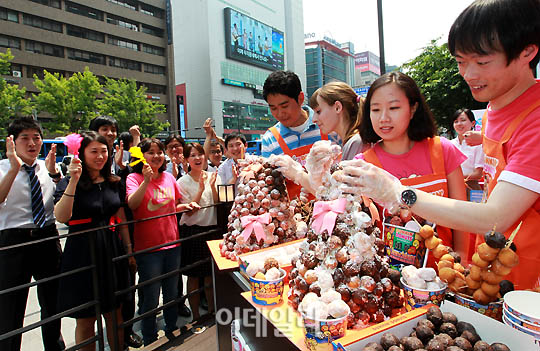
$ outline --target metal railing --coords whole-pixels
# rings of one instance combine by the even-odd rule
[[[184,212],[184,211],[128,221],[122,223],[97,227],[66,234],[29,241],[24,243],[0,247],[0,252],[28,246],[52,240],[56,240],[81,235],[88,235],[91,264],[86,266],[28,283],[9,288],[0,291],[0,295],[11,293],[29,288],[58,279],[90,270],[92,271],[92,286],[95,299],[80,305],[55,314],[47,318],[0,335],[0,341],[22,334],[82,310],[94,307],[97,326],[96,334],[91,338],[87,339],[80,343],[67,348],[66,351],[77,350],[87,345],[98,342],[98,350],[104,350],[105,346],[104,330],[101,315],[101,302],[98,297],[101,285],[105,282],[98,279],[96,256],[96,242],[95,233],[99,230],[109,229],[124,225],[128,225],[170,216],[175,216]],[[200,208],[218,207],[218,227],[214,229],[155,246],[129,254],[119,256],[112,258],[112,264],[145,253],[151,252],[166,246],[170,246],[197,238],[226,232],[226,219],[231,206],[225,202]],[[113,325],[113,345],[109,345],[112,350],[122,350],[120,343],[124,342],[118,338],[118,331],[152,315],[156,315],[162,310],[184,302],[190,296],[203,291],[206,286],[203,286],[184,295],[180,291],[177,298],[131,319],[119,324],[116,313],[111,313]],[[132,284],[124,289],[115,291],[111,288],[107,292],[114,302],[120,296],[136,291],[140,288],[172,276],[181,274],[185,271],[211,261],[209,257],[152,278],[138,284]],[[105,283],[107,287],[114,287],[114,276],[112,271],[108,270]]]

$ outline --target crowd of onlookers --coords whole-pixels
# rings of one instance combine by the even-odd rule
[[[55,163],[55,145],[45,160],[37,160],[43,143],[41,126],[31,118],[18,118],[11,121],[6,139],[6,159],[0,161],[0,293],[0,336],[22,327],[29,288],[14,289],[32,280],[43,280],[37,286],[42,321],[61,311],[76,319],[75,339],[78,344],[95,335],[95,299],[105,319],[109,344],[113,346],[113,320],[119,324],[135,316],[134,292],[117,296],[111,293],[133,285],[138,272],[139,315],[157,307],[161,290],[165,304],[183,295],[182,278],[170,272],[184,266],[191,314],[184,303],[164,309],[166,335],[176,330],[177,314],[193,316],[195,326],[200,320],[201,292],[206,295],[209,315],[214,311],[209,262],[194,264],[210,256],[204,241],[219,237],[216,214],[217,184],[236,184],[238,160],[245,157],[246,139],[240,134],[217,137],[208,119],[203,126],[207,136],[203,146],[198,143],[185,144],[181,136],[171,135],[163,142],[154,138],[142,138],[136,125],[117,139],[118,125],[113,118],[101,115],[92,121],[87,132],[83,132],[78,154],[69,165],[68,176],[63,178]],[[299,78],[293,72],[273,71],[264,82],[263,97],[277,123],[262,135],[262,157],[277,155],[275,161],[284,176],[311,189],[306,173],[297,165],[304,161],[312,145],[331,134],[342,147],[344,166],[337,180],[342,182],[344,191],[369,196],[380,204],[399,204],[436,223],[440,240],[458,252],[474,248],[474,241],[495,226],[508,236],[519,224],[520,232],[514,239],[520,263],[509,276],[521,290],[540,285],[537,267],[540,262],[540,249],[534,239],[540,220],[540,178],[537,165],[540,139],[540,85],[533,72],[539,60],[540,7],[537,1],[517,0],[474,1],[456,20],[450,31],[448,47],[475,100],[489,103],[482,122],[483,133],[472,131],[476,122],[469,110],[458,110],[452,119],[458,136],[453,142],[438,136],[433,116],[414,79],[400,72],[386,73],[373,82],[364,101],[345,83],[329,82],[314,92],[306,106]],[[120,347],[151,344],[157,337],[156,316],[150,313],[142,319],[142,342],[129,326],[119,330]],[[59,318],[42,326],[43,343],[46,351],[64,349]],[[483,166],[485,204],[466,202],[465,180],[472,191],[478,187]],[[70,233],[85,232],[68,236],[62,253],[55,221],[67,223]],[[21,334],[0,340],[0,350],[20,350]],[[288,181],[288,193],[292,197],[300,188]],[[469,146],[483,144],[484,158],[480,149]],[[63,273],[59,279],[43,279]],[[93,342],[82,349],[94,350]],[[114,259],[128,253],[129,259]],[[179,244],[178,239],[194,237]],[[152,280],[165,273],[165,279]],[[134,218],[134,225],[124,224]]]
[[[39,124],[31,118],[16,118],[9,126],[6,141],[6,159],[0,162],[1,229],[0,248],[50,237],[47,241],[0,251],[2,269],[1,290],[28,283],[31,277],[40,279],[90,266],[95,263],[95,270],[84,269],[38,285],[38,296],[43,319],[65,310],[76,321],[75,342],[81,343],[95,335],[96,309],[90,302],[98,299],[101,313],[105,319],[109,344],[113,345],[113,321],[119,324],[134,317],[135,309],[135,291],[115,297],[112,293],[138,284],[138,313],[143,314],[157,307],[161,290],[164,304],[184,295],[182,275],[171,275],[159,281],[143,284],[149,280],[189,265],[194,265],[181,273],[187,277],[188,308],[184,302],[163,310],[166,335],[177,329],[177,315],[192,316],[194,328],[204,331],[200,312],[201,296],[209,316],[214,312],[210,262],[195,263],[211,257],[205,242],[222,236],[217,230],[217,184],[236,181],[235,161],[245,154],[246,140],[242,134],[229,134],[225,140],[216,136],[209,118],[204,125],[207,136],[204,146],[198,143],[186,144],[180,135],[171,135],[164,141],[154,138],[141,138],[139,127],[134,126],[117,137],[118,124],[111,116],[99,116],[91,121],[88,130],[80,133],[81,141],[78,153],[72,160],[64,178],[55,162],[55,145],[44,161],[37,159],[42,146],[43,133]],[[21,328],[29,289],[22,290],[0,295],[0,307],[3,313],[0,334]],[[133,332],[132,326],[118,329],[118,338],[122,347],[148,345],[157,339],[157,326],[155,314],[141,320],[142,338]],[[59,319],[42,327],[45,350],[64,349]],[[56,221],[67,224],[70,234],[87,231],[82,234],[69,235],[62,250],[57,236]],[[17,350],[20,346],[20,335],[0,341],[1,350]],[[179,239],[204,232],[210,233],[179,243]],[[137,157],[129,152],[134,145],[140,149]],[[128,259],[113,259],[119,256],[133,253]],[[232,157],[223,162],[225,149]],[[92,343],[85,348],[94,349]]]

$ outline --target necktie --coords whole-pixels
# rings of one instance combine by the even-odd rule
[[[41,185],[35,173],[35,166],[31,167],[26,165],[22,165],[28,174],[29,178],[31,197],[32,210],[33,220],[36,226],[40,228],[45,224],[45,211],[41,189]]]

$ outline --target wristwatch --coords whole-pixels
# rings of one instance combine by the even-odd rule
[[[417,199],[417,195],[415,189],[409,187],[402,191],[401,195],[400,196],[400,200],[402,204],[408,207],[410,207],[416,203]]]

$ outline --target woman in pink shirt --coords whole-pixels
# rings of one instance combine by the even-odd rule
[[[180,261],[180,243],[159,246],[179,239],[178,227],[175,212],[180,211],[188,211],[199,206],[195,203],[181,204],[180,189],[172,175],[165,171],[165,147],[158,139],[146,138],[139,145],[144,156],[145,162],[141,162],[133,167],[134,172],[129,175],[126,180],[128,205],[132,211],[135,219],[142,219],[167,214],[172,215],[135,223],[134,233],[135,252],[144,251],[136,256],[140,283],[178,269]],[[157,282],[142,286],[142,292],[144,297],[141,308],[141,314],[158,307],[160,286],[163,292],[163,304],[175,299],[178,295],[177,288],[178,274],[174,274]],[[156,317],[152,316],[142,319],[142,330],[144,345],[150,344],[157,339]],[[166,334],[171,333],[177,328],[176,323],[177,318],[176,307],[172,306],[164,310],[165,328]]]
[[[401,72],[395,71],[379,77],[371,86],[365,102],[363,118],[359,128],[362,140],[366,143],[374,143],[373,147],[358,156],[385,170],[399,179],[403,185],[426,191],[436,195],[462,200],[466,199],[464,180],[460,165],[467,158],[446,138],[436,136],[436,125],[431,112],[414,80]],[[454,238],[451,229],[437,226],[437,233],[444,244],[464,253],[465,240],[461,237]]]

